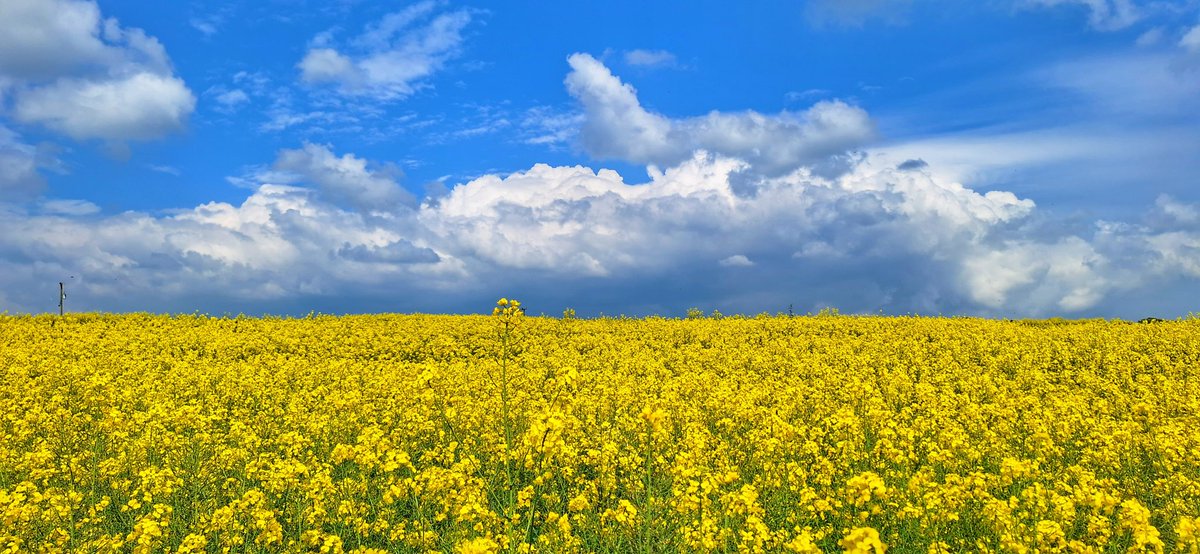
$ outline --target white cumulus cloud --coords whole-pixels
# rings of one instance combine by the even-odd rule
[[[38,124],[76,139],[98,139],[117,141],[152,139],[182,129],[194,108],[195,97],[182,80],[174,76],[167,53],[160,42],[140,29],[122,27],[115,18],[102,19],[97,3],[87,0],[8,0],[0,4],[0,81],[9,81],[14,105],[13,114],[21,123]]]
[[[833,304],[847,311],[1036,315],[1090,313],[1115,294],[1153,294],[1157,287],[1200,279],[1200,230],[1195,215],[1199,207],[1163,196],[1147,224],[1100,223],[1092,234],[1042,232],[1024,225],[1034,213],[1034,203],[1006,192],[981,193],[938,176],[932,165],[901,169],[882,154],[856,158],[849,172],[823,177],[804,167],[775,177],[756,176],[754,186],[740,192],[749,162],[702,151],[638,184],[610,170],[540,164],[508,175],[487,175],[453,186],[445,196],[426,199],[417,209],[377,210],[396,184],[364,159],[312,144],[281,152],[273,174],[292,184],[258,184],[242,204],[210,203],[164,215],[133,212],[99,217],[87,202],[46,203],[38,214],[8,210],[0,220],[0,287],[9,292],[7,310],[37,310],[37,290],[46,273],[79,275],[77,300],[80,309],[213,309],[217,307],[302,306],[313,299],[332,298],[344,307],[361,293],[374,300],[359,309],[378,309],[376,302],[405,300],[407,309],[467,309],[496,292],[519,292],[535,305],[550,306],[594,293],[613,309],[641,312],[678,310],[696,304],[740,311],[778,310],[793,302],[802,312]]]
[[[962,264],[963,276],[967,290],[973,300],[990,308],[1002,310],[1011,304],[1015,296],[1020,296],[1026,305],[1036,307],[1035,313],[1047,310],[1073,312],[1094,306],[1115,283],[1105,273],[1106,259],[1089,243],[1078,237],[1070,237],[1060,241],[1048,243],[1025,240],[1006,243],[997,248],[971,253]]]
[[[19,95],[15,104],[14,113],[17,120],[26,123],[39,123],[51,129],[76,139],[144,140],[156,138],[182,129],[195,104],[195,98],[180,78],[144,72],[121,77],[99,80],[77,79],[60,79],[49,85],[31,89]]]
[[[125,308],[166,310],[200,298],[233,299],[231,306],[300,295],[328,294],[348,286],[376,288],[395,278],[403,282],[434,281],[433,277],[456,270],[425,247],[405,239],[387,225],[319,201],[305,188],[263,184],[241,204],[209,203],[165,217],[136,212],[104,217],[71,217],[63,212],[87,213],[75,206],[48,207],[46,215],[10,214],[0,218],[0,284],[18,309],[38,310],[40,290],[47,275],[69,274],[78,276],[77,293],[72,297],[77,309]],[[23,259],[39,259],[36,265],[28,265]]]
[[[214,202],[165,214],[131,212],[103,217],[86,205],[46,205],[33,214],[0,204],[0,290],[6,291],[4,310],[40,310],[41,286],[63,273],[80,276],[75,301],[90,309],[296,309],[323,298],[345,309],[472,310],[501,294],[517,295],[536,311],[554,312],[583,298],[606,310],[671,313],[695,304],[727,311],[778,311],[793,303],[803,312],[832,305],[849,312],[969,313],[1004,316],[1113,313],[1112,298],[1155,299],[1161,291],[1193,290],[1200,273],[1200,206],[1162,195],[1142,222],[1097,222],[1089,229],[1046,220],[1032,200],[1004,190],[976,190],[970,186],[980,144],[945,155],[963,166],[945,168],[935,142],[857,148],[872,135],[866,111],[843,104],[822,102],[798,114],[717,113],[691,118],[671,118],[643,109],[634,91],[593,58],[576,54],[566,86],[582,105],[581,140],[590,152],[647,164],[647,179],[634,182],[607,168],[538,164],[519,172],[482,175],[415,204],[394,167],[315,143],[287,149],[237,182],[251,190],[241,204]],[[1053,137],[1029,145],[1015,136],[1011,150],[993,155],[1015,159],[1036,158]],[[837,157],[840,170],[823,167]],[[410,25],[400,17],[389,26]]]
[[[786,172],[802,165],[817,163],[863,145],[875,136],[874,125],[865,111],[840,101],[823,101],[802,112],[787,112],[771,115],[750,111],[735,113],[711,112],[707,115],[674,120],[641,107],[634,88],[617,77],[599,61],[587,54],[574,54],[567,59],[572,69],[566,80],[567,89],[582,105],[584,113],[580,139],[584,148],[594,157],[619,159],[637,163],[666,166],[678,164],[699,149],[747,160],[758,171],[769,173]]]
[[[120,60],[122,56],[118,48],[104,42],[100,35],[101,18],[98,6],[94,2],[42,0],[6,0],[0,4],[0,73],[16,78],[29,79],[51,78],[90,65],[104,66]]]

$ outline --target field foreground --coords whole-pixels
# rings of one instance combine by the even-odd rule
[[[501,551],[698,552],[884,552],[1200,551],[1200,320],[1143,324],[1116,322],[1007,322],[971,319],[818,316],[705,319],[583,320],[523,317],[506,304],[493,316],[358,316],[273,319],[130,315],[0,316],[0,552],[497,552]]]

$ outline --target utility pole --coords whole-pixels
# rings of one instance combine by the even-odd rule
[[[63,317],[64,311],[64,302],[66,297],[65,290],[63,282],[59,282],[60,289],[59,310],[59,315]]]

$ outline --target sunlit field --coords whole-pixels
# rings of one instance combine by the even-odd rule
[[[1114,321],[996,321],[983,319],[845,316],[606,319],[527,317],[506,301],[490,316],[371,315],[293,319],[128,315],[0,316],[0,552],[963,552],[1200,552],[1200,319],[1142,324]]]

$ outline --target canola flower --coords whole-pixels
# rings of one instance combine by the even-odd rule
[[[544,552],[1200,552],[1200,320],[1141,325],[1096,320],[1079,322],[849,316],[598,319],[526,317],[519,303],[505,298],[490,316],[395,315],[287,318],[125,315],[0,316],[0,552],[430,552],[457,553]]]

